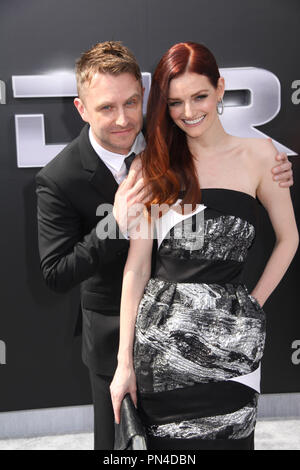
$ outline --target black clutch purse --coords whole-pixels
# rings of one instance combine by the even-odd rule
[[[147,450],[146,438],[146,434],[142,423],[138,414],[137,410],[134,405],[132,400],[130,394],[126,394],[123,399],[121,406],[120,417],[120,424],[115,424],[115,435],[114,450]]]

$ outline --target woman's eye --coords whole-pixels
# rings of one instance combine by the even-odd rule
[[[206,98],[208,95],[199,95],[195,98],[200,100]]]
[[[180,103],[178,100],[177,102],[173,102],[169,103],[170,108],[171,107],[179,105]]]

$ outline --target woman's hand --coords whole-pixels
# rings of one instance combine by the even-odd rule
[[[128,366],[118,365],[114,376],[112,381],[110,385],[110,390],[111,396],[115,419],[115,421],[118,425],[120,422],[120,410],[122,401],[124,396],[128,393],[130,394],[134,404],[137,408],[136,382],[136,378],[133,366]]]

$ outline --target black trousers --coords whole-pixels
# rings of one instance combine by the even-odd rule
[[[114,416],[109,387],[113,377],[96,374],[89,369],[90,380],[92,392],[94,411],[94,450],[113,450],[114,444]]]

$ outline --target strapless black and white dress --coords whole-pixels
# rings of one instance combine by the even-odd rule
[[[259,211],[259,201],[245,192],[220,188],[202,188],[202,200],[195,211],[188,215],[180,215],[172,208],[156,222],[158,245],[155,274],[149,279],[140,303],[136,320],[134,350],[134,366],[137,380],[138,398],[138,408],[146,427],[149,449],[253,449],[258,397],[260,390],[260,364],[264,350],[266,322],[265,313],[255,298],[251,296],[241,278],[248,253],[255,237]]]

